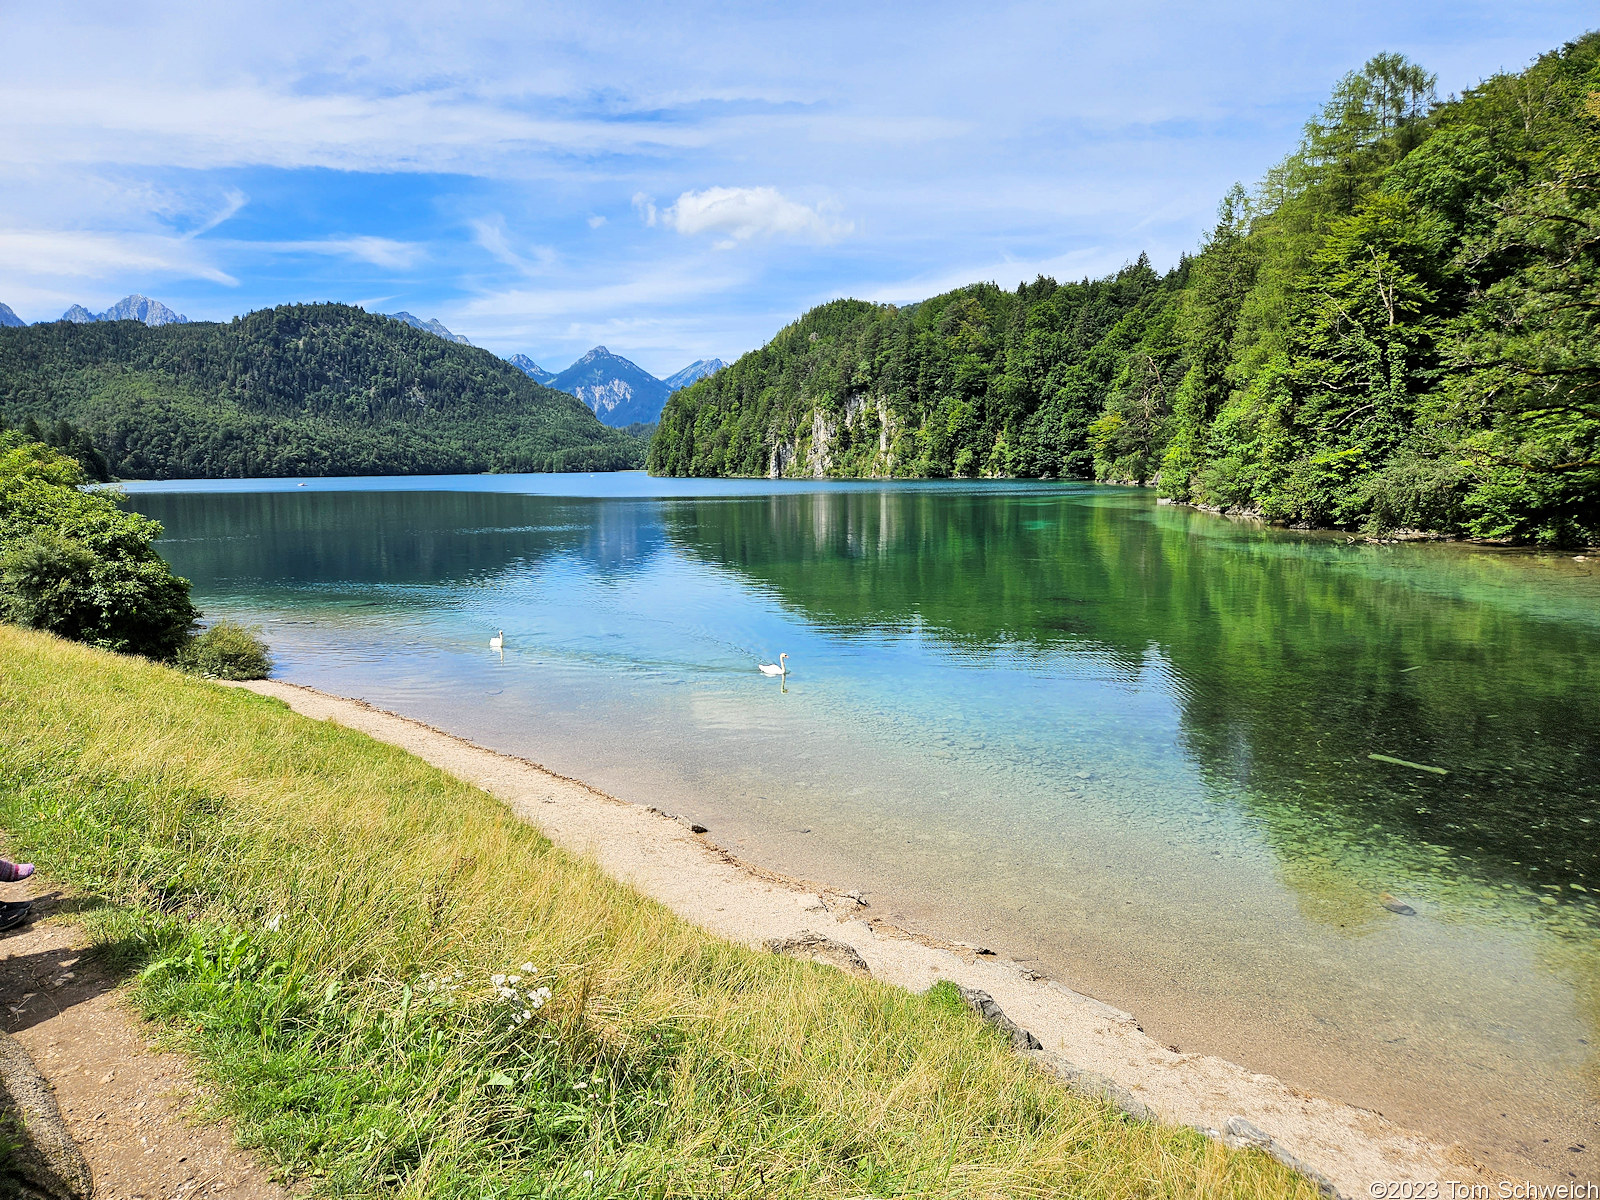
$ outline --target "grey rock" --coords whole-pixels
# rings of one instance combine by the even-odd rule
[[[76,323],[92,323],[99,318],[81,305],[75,304],[63,313],[60,319]]]
[[[1149,1108],[1130,1091],[1105,1076],[1076,1067],[1052,1053],[1041,1051],[1028,1055],[1038,1064],[1064,1081],[1071,1089],[1080,1094],[1105,1100],[1131,1118],[1142,1121],[1155,1121],[1155,1116]]]
[[[1249,1145],[1264,1149],[1271,1145],[1273,1141],[1271,1136],[1243,1117],[1233,1116],[1228,1119],[1225,1125],[1225,1136],[1234,1140],[1239,1145]]]
[[[789,937],[769,940],[766,944],[771,953],[826,963],[852,974],[865,977],[871,974],[868,964],[854,947],[813,931],[804,931]]]
[[[969,1007],[1009,1036],[1019,1051],[1043,1050],[1043,1045],[1032,1033],[1019,1026],[1007,1016],[990,994],[980,989],[970,989],[957,984],[956,988]]]
[[[1270,1135],[1244,1117],[1232,1115],[1225,1123],[1220,1140],[1234,1148],[1253,1147],[1266,1153],[1290,1169],[1301,1174],[1314,1184],[1322,1195],[1338,1200],[1349,1200],[1331,1181],[1284,1148]]]
[[[95,1188],[89,1166],[66,1127],[49,1084],[20,1043],[6,1033],[0,1032],[0,1137],[8,1147],[15,1142],[22,1143],[0,1157],[0,1194],[24,1200],[88,1200]]]
[[[5,303],[0,303],[0,327],[20,327],[27,324]]]
[[[1390,912],[1405,916],[1416,916],[1416,909],[1400,900],[1385,891],[1379,898],[1381,905]]]

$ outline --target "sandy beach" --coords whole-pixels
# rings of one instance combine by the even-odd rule
[[[593,857],[607,872],[715,934],[752,946],[794,940],[800,951],[864,967],[881,980],[919,991],[944,978],[991,995],[1006,1015],[1033,1035],[1044,1048],[1031,1052],[1041,1066],[1080,1088],[1104,1092],[1123,1107],[1168,1122],[1191,1125],[1235,1143],[1253,1140],[1281,1158],[1321,1176],[1343,1195],[1365,1195],[1381,1180],[1490,1181],[1504,1174],[1461,1148],[1434,1143],[1371,1112],[1300,1090],[1217,1057],[1175,1052],[1146,1035],[1134,1014],[1125,1013],[978,947],[955,943],[886,923],[858,895],[834,892],[743,863],[684,819],[651,806],[627,803],[528,761],[489,750],[416,721],[352,700],[276,680],[243,685],[281,700],[306,717],[330,720],[401,748],[491,793],[563,848]]]

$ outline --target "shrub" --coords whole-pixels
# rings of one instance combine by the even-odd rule
[[[27,441],[18,433],[0,432],[0,618],[114,651],[167,660],[186,642],[198,614],[190,600],[188,582],[174,575],[152,546],[163,530],[159,523],[121,508],[115,493],[81,491],[84,475],[78,464],[45,445]]]
[[[177,664],[181,669],[209,677],[230,680],[246,680],[266,678],[272,666],[268,646],[249,629],[235,622],[219,621],[193,638],[177,653]]]

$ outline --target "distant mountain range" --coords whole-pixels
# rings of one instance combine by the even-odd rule
[[[71,306],[59,319],[81,324],[102,321],[136,320],[152,327],[174,324],[187,324],[190,320],[160,302],[136,293],[124,298],[103,312],[96,314],[78,304]],[[0,326],[15,327],[26,324],[6,305],[0,303]]]
[[[454,333],[436,319],[424,321],[408,312],[402,311],[390,314],[382,314],[417,329],[432,333],[449,341],[465,345],[473,344],[466,337]]]
[[[612,353],[605,346],[597,346],[551,380],[549,386],[576,396],[588,406],[603,423],[616,427],[657,420],[670,393],[665,383],[628,360]]]
[[[560,374],[546,370],[525,354],[510,356],[506,361],[536,382],[580,398],[603,423],[616,428],[657,422],[668,397],[674,392],[727,366],[720,358],[700,359],[663,380],[628,360],[598,345]],[[188,319],[160,302],[134,293],[101,313],[94,313],[81,305],[73,305],[59,319],[81,324],[103,321],[138,320],[151,327],[189,323]],[[467,337],[454,333],[437,319],[423,320],[407,311],[381,315],[456,344],[473,345]],[[28,325],[10,307],[0,302],[0,328]]]
[[[601,471],[638,467],[644,454],[644,440],[604,426],[579,398],[540,385],[494,354],[350,305],[282,305],[225,322],[171,320],[157,326],[89,318],[0,328],[0,427],[53,426],[64,420],[84,432],[112,475],[122,478],[165,478],[472,473],[488,471]],[[149,321],[154,310],[118,306]]]
[[[545,370],[525,354],[520,353],[508,358],[509,362],[537,382],[543,384],[549,384],[555,377],[554,373]]]
[[[719,358],[700,359],[665,379],[669,393],[685,387],[724,368],[727,364]]]
[[[620,428],[635,424],[657,422],[668,397],[677,390],[724,367],[721,359],[700,359],[662,381],[631,361],[611,352],[604,346],[597,346],[564,371],[557,373],[546,371],[524,353],[513,356],[507,360],[537,382],[578,397],[607,425]]]
[[[607,425],[618,428],[657,422],[668,397],[674,392],[727,366],[720,358],[700,359],[662,381],[626,358],[612,353],[605,346],[597,346],[561,373],[550,372],[522,352],[508,357],[507,361],[536,382],[578,397]],[[405,311],[386,315],[411,326],[461,344],[471,344],[465,337],[453,333],[438,320],[424,321]]]

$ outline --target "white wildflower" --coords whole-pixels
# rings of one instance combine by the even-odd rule
[[[497,989],[502,988],[506,982],[506,976],[503,974],[495,974],[491,976],[491,984]]]
[[[532,973],[534,970],[534,965],[530,962],[526,962],[521,966],[524,973]]]
[[[282,914],[275,914],[265,922],[265,926],[268,931],[273,932],[279,931],[283,918]]]

